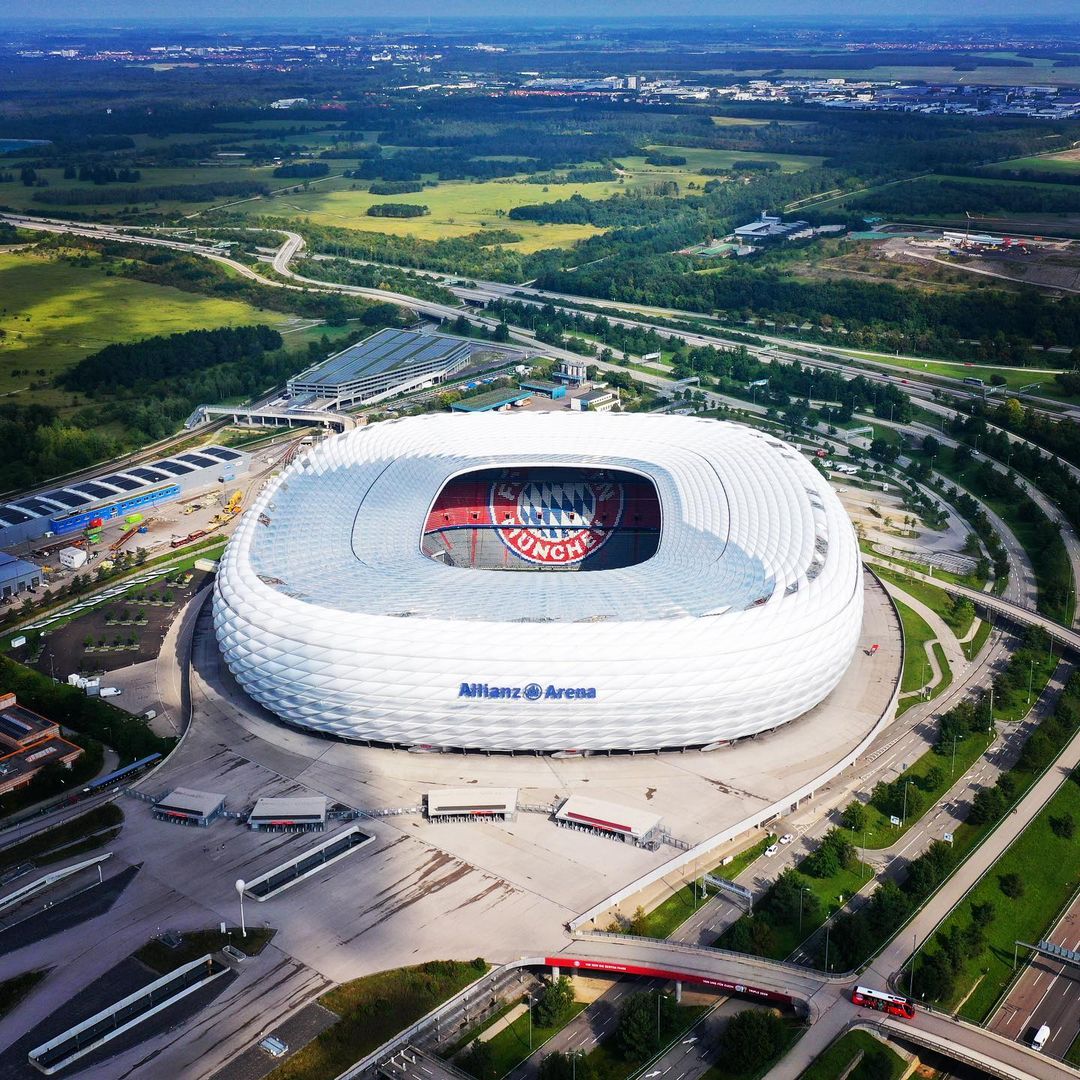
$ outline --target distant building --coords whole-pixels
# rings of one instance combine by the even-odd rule
[[[466,413],[488,412],[495,411],[507,411],[515,407],[522,407],[532,396],[531,392],[524,390],[497,389],[473,397],[460,400],[451,404],[451,411]]]
[[[540,379],[523,379],[520,383],[520,388],[551,399],[565,398],[568,388],[562,383]]]
[[[206,827],[225,811],[225,796],[222,794],[178,787],[154,804],[152,813],[156,819],[178,824]]]
[[[735,228],[734,235],[742,241],[767,241],[785,238],[810,228],[809,224],[805,221],[782,222],[781,217],[769,215],[764,211],[758,220]]]
[[[614,408],[618,403],[618,397],[617,392],[606,388],[597,388],[570,399],[570,409],[577,411],[606,412]]]
[[[374,403],[401,392],[441,382],[464,367],[472,355],[472,344],[468,341],[439,334],[393,329],[385,329],[313,366],[288,381],[288,392],[294,398],[317,399],[328,408],[339,409],[354,405]]]
[[[38,587],[42,582],[42,571],[36,564],[0,551],[0,599],[7,600],[11,599],[28,589]]]
[[[574,385],[579,385],[585,381],[587,376],[587,363],[583,360],[572,360],[564,359],[559,362],[559,366],[553,373],[554,379]]]
[[[308,98],[283,98],[272,102],[269,107],[272,109],[280,110],[289,109],[298,106],[308,104]]]
[[[256,831],[291,832],[324,831],[326,825],[327,813],[327,800],[325,796],[309,797],[263,797],[258,800],[248,819],[249,828]]]
[[[58,764],[68,767],[84,752],[81,748],[61,737],[59,725],[18,704],[15,693],[0,694],[0,795],[26,786],[45,765]]]

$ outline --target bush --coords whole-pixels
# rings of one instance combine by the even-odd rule
[[[857,801],[853,801],[843,811],[841,819],[843,826],[853,831],[858,832],[865,828],[867,823],[867,812],[865,806]]]
[[[456,1064],[462,1069],[478,1080],[497,1080],[497,1070],[493,1052],[489,1043],[477,1040],[471,1044],[457,1060]],[[543,1076],[543,1068],[540,1075]]]
[[[677,1015],[678,1007],[672,995],[660,994],[657,1006],[657,995],[653,992],[633,994],[621,1008],[615,1035],[617,1047],[624,1058],[633,1061],[645,1061],[661,1049],[662,1030],[673,1028]],[[659,1007],[660,1024],[657,1019]]]
[[[1025,890],[1023,879],[1016,872],[1011,872],[999,877],[999,886],[1003,894],[1011,899],[1018,899],[1023,897]]]
[[[582,1053],[572,1054],[555,1051],[546,1056],[541,1062],[538,1071],[540,1080],[592,1080],[593,1069],[588,1056]]]

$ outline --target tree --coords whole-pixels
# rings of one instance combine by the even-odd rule
[[[864,805],[857,801],[852,801],[845,809],[842,814],[842,824],[847,828],[853,831],[858,832],[864,829],[867,823],[867,813]]]
[[[585,1053],[565,1053],[554,1051],[546,1056],[541,1062],[539,1069],[539,1080],[591,1080],[594,1071]]]
[[[1063,839],[1072,839],[1075,833],[1075,820],[1071,813],[1067,812],[1060,817],[1050,817],[1050,826],[1055,835]]]
[[[1019,899],[1024,895],[1025,887],[1022,879],[1018,873],[1011,872],[999,877],[999,886],[1003,894],[1011,899]]]
[[[890,1080],[893,1076],[893,1067],[889,1057],[884,1050],[871,1050],[865,1054],[856,1069],[850,1075],[849,1080]]]
[[[456,1064],[463,1070],[479,1080],[497,1080],[497,1070],[493,1052],[489,1042],[477,1040],[471,1044],[457,1060]],[[543,1066],[540,1073],[543,1077]]]
[[[647,936],[648,924],[647,915],[643,907],[640,904],[635,910],[630,922],[629,933],[638,936]]]
[[[628,999],[621,1009],[616,1030],[616,1043],[623,1057],[632,1061],[644,1061],[660,1050],[662,1045],[663,1031],[674,1026],[678,1007],[671,995],[650,992],[634,994]]]
[[[556,980],[546,985],[540,993],[533,1007],[534,1021],[538,1026],[548,1028],[561,1026],[568,1019],[574,1003],[574,989],[569,977],[561,976]]]
[[[737,1073],[748,1073],[759,1069],[780,1054],[784,1043],[784,1024],[775,1012],[749,1009],[737,1013],[728,1023],[721,1036],[720,1041],[725,1068]]]
[[[895,882],[887,879],[875,891],[870,902],[870,911],[876,927],[883,937],[890,933],[903,922],[912,908],[909,899]]]
[[[941,952],[934,952],[924,954],[918,961],[913,981],[918,995],[925,1000],[934,1001],[951,996],[956,976]]]

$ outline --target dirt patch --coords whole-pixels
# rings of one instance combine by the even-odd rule
[[[206,579],[207,573],[185,572],[180,579],[163,578],[125,594],[78,617],[44,636],[44,645],[37,657],[14,655],[47,675],[63,680],[71,673],[102,674],[155,658],[171,623]]]

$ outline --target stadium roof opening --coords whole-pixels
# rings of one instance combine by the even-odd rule
[[[438,494],[427,517],[422,542],[423,553],[447,565],[490,570],[604,570],[635,565],[654,556],[660,537],[660,504],[654,483],[644,476],[618,469],[550,467],[483,469],[452,478]]]

